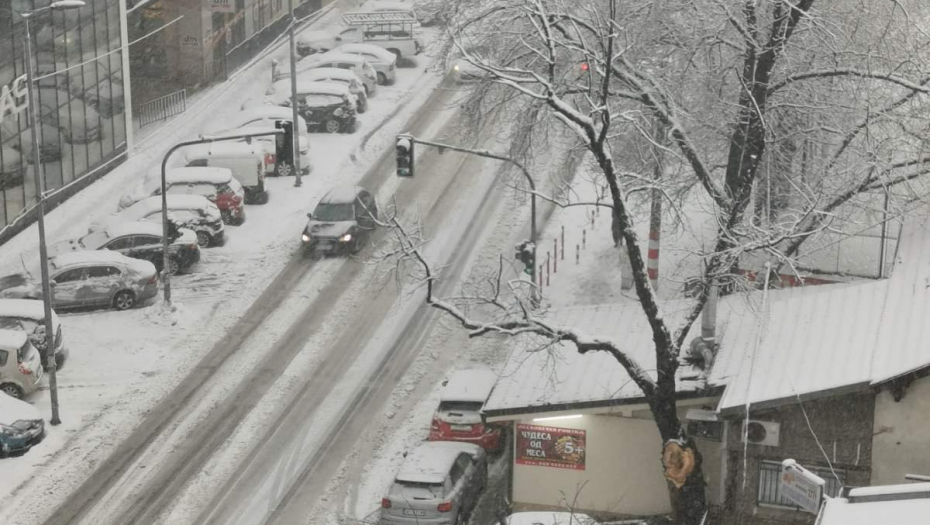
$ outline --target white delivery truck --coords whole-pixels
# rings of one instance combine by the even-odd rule
[[[396,55],[398,60],[418,54],[423,48],[416,36],[415,29],[417,18],[412,12],[378,12],[356,12],[343,15],[343,25],[337,31],[316,31],[304,32],[297,42],[298,53],[304,56],[331,50],[343,44],[352,43],[364,43],[376,45]]]
[[[254,140],[251,144],[235,142],[221,142],[202,144],[188,147],[183,150],[184,161],[182,166],[191,167],[220,167],[230,169],[233,175],[243,187],[245,192],[245,202],[249,204],[267,204],[269,196],[265,187],[266,163],[266,152],[262,144]]]

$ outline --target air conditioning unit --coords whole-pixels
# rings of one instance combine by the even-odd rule
[[[751,444],[776,447],[779,445],[780,423],[775,422],[752,420],[744,421],[743,428],[743,434],[745,441]]]

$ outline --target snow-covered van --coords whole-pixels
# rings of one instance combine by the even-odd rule
[[[332,50],[343,44],[354,43],[364,43],[376,45],[394,54],[398,59],[410,57],[420,53],[422,47],[413,30],[418,24],[416,17],[411,12],[377,11],[375,12],[354,12],[343,15],[343,26],[336,31],[305,31],[297,41],[297,52],[303,56]]]
[[[252,144],[242,143],[225,143],[221,142],[191,146],[182,150],[183,160],[182,165],[188,167],[220,167],[229,169],[245,190],[245,202],[251,204],[264,204],[268,202],[268,193],[265,187],[265,177],[267,171],[266,152],[262,144],[254,140]]]

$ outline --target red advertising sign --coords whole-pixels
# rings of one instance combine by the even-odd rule
[[[515,460],[517,464],[580,470],[585,470],[586,438],[585,430],[518,424],[516,430],[516,443]]]

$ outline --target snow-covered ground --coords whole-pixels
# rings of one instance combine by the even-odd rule
[[[232,325],[296,252],[306,213],[332,184],[357,182],[442,78],[424,67],[431,57],[420,55],[418,67],[398,70],[398,83],[381,89],[361,118],[359,131],[352,135],[312,134],[311,151],[315,167],[301,188],[293,188],[293,179],[268,179],[272,200],[267,206],[249,206],[246,224],[226,230],[230,241],[223,247],[208,249],[193,273],[172,279],[175,311],[156,304],[127,312],[96,311],[62,316],[64,336],[72,357],[58,377],[63,425],[49,428],[47,440],[22,457],[4,460],[0,480],[0,523],[35,523],[41,518],[33,509],[54,507],[54,501],[65,497],[138,423],[148,410],[171,389]],[[185,114],[145,137],[125,164],[47,215],[47,229],[50,240],[77,237],[86,231],[87,224],[116,210],[118,197],[158,161],[166,148],[177,141],[195,137],[204,125],[226,115],[245,98],[261,95],[270,83],[270,59],[284,59],[284,50],[279,50],[228,82],[217,86],[195,100]],[[0,272],[18,271],[22,261],[37,257],[37,236],[34,225],[6,244],[0,254]],[[226,375],[216,381],[234,383],[236,372],[255,365],[269,345],[255,344],[232,362]],[[319,289],[340,261],[324,261],[296,287],[307,297]],[[47,388],[28,399],[48,415],[50,409]],[[281,331],[289,325],[285,315],[274,323]],[[283,304],[281,312],[298,311]],[[362,138],[368,139],[364,149],[359,148]]]

